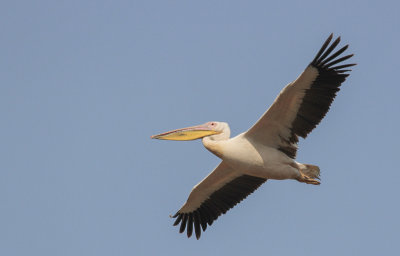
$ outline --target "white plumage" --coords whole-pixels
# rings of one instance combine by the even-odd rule
[[[347,45],[332,53],[340,41],[340,36],[330,45],[333,35],[331,34],[321,48],[314,59],[300,76],[293,82],[284,87],[272,105],[264,114],[248,131],[230,139],[230,130],[228,124],[223,122],[211,122],[201,125],[176,130],[153,136],[151,138],[170,140],[192,140],[202,138],[203,144],[207,149],[222,159],[221,163],[204,179],[194,187],[187,201],[173,217],[177,218],[174,225],[180,224],[180,233],[186,230],[189,238],[195,230],[196,238],[200,238],[201,233],[219,217],[253,192],[268,179],[294,179],[305,183],[319,185],[319,166],[298,163],[294,160],[296,156],[298,137],[306,137],[319,123],[327,112],[341,85],[347,76],[348,68],[356,64],[339,64],[353,56],[353,54],[338,58],[349,47]]]

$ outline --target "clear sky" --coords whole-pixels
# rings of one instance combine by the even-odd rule
[[[400,18],[398,1],[303,1],[2,1],[0,7],[0,255],[74,255],[398,255],[400,234],[399,101]],[[180,142],[151,140],[150,135],[208,121],[227,121],[234,136],[248,129],[268,107],[282,88],[297,77],[311,60],[331,32],[342,37],[342,44],[350,44],[348,52],[356,53],[353,61],[358,63],[340,92],[327,116],[306,140],[300,142],[297,161],[319,165],[322,172],[322,186],[305,185],[294,181],[269,181],[247,199],[219,219],[197,240],[178,233],[169,215],[175,213],[185,201],[191,189],[219,163],[219,159],[205,150],[200,141]]]

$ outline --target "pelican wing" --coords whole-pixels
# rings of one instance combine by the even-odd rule
[[[332,53],[340,41],[340,36],[329,46],[333,36],[332,33],[325,42],[313,60],[296,80],[286,86],[280,93],[272,105],[256,123],[255,125],[246,132],[246,136],[265,145],[277,148],[290,157],[295,159],[297,148],[298,136],[305,138],[321,121],[328,111],[341,85],[349,74],[345,74],[349,71],[347,68],[357,64],[339,64],[353,56],[353,54],[347,55],[343,57],[338,57],[349,47],[347,45]]]
[[[191,237],[194,228],[197,240],[201,234],[201,228],[204,232],[208,225],[212,225],[213,221],[217,219],[221,214],[225,214],[226,212],[244,199],[266,181],[266,179],[248,175],[236,171],[230,167],[225,162],[221,162],[208,176],[193,188],[186,203],[182,207],[173,217],[177,218],[173,226],[180,224],[180,233],[184,232],[187,228],[187,236]]]

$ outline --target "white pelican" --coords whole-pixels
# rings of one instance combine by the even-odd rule
[[[284,87],[269,109],[264,114],[249,130],[231,139],[229,125],[224,122],[210,122],[196,126],[175,130],[152,136],[151,138],[167,140],[193,140],[202,138],[203,145],[223,161],[205,178],[193,188],[186,202],[173,217],[177,218],[174,225],[181,223],[179,231],[184,232],[187,228],[187,236],[191,237],[194,228],[198,240],[203,231],[219,217],[244,199],[261,185],[269,179],[281,180],[286,179],[292,179],[308,184],[319,185],[320,170],[318,166],[300,163],[295,161],[298,137],[305,138],[320,122],[327,112],[339,89],[351,70],[345,69],[357,64],[339,64],[353,56],[353,54],[338,58],[349,47],[347,45],[332,53],[340,41],[340,36],[329,46],[333,36],[332,33],[325,42],[313,60],[296,80]]]

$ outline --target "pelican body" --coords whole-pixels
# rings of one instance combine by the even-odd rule
[[[255,176],[270,179],[282,180],[283,179],[295,179],[299,177],[299,173],[296,168],[296,162],[281,151],[269,146],[267,146],[251,138],[251,136],[246,136],[246,133],[242,133],[235,137],[230,139],[228,137],[215,135],[211,136],[203,137],[202,141],[204,146],[211,152],[219,157],[227,163],[231,168],[242,170],[247,170],[245,173]],[[221,131],[221,135],[229,134],[230,130],[228,124],[224,122],[209,122],[204,125],[215,126],[214,130]]]
[[[352,53],[343,57],[338,57],[349,47],[347,45],[332,53],[341,40],[339,36],[331,45],[332,33],[325,42],[313,60],[296,80],[284,87],[272,105],[264,114],[249,130],[230,139],[230,129],[227,123],[214,121],[199,125],[175,130],[152,136],[151,138],[166,140],[192,140],[201,139],[204,146],[223,161],[206,177],[193,188],[186,202],[173,217],[176,218],[174,225],[180,224],[180,232],[187,230],[187,236],[191,237],[194,229],[197,240],[201,235],[201,230],[205,231],[220,215],[225,213],[248,196],[269,179],[281,180],[290,179],[309,184],[319,185],[320,170],[318,166],[309,164],[303,164],[295,161],[299,136],[305,138],[320,122],[328,111],[337,93],[351,70],[345,69],[356,64],[338,64],[352,57]]]

